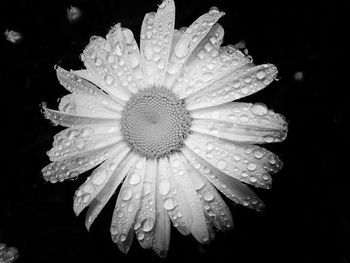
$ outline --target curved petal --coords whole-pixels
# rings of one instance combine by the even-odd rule
[[[135,229],[136,236],[141,246],[146,249],[152,248],[152,244],[153,240],[156,211],[155,202],[156,204],[155,196],[156,186],[157,160],[153,159],[148,159],[146,163],[146,171],[144,180],[142,193],[141,200],[141,206],[136,218],[134,229]]]
[[[122,137],[118,126],[114,124],[110,125],[95,125],[77,126],[70,128],[65,129],[54,136],[53,148],[48,151],[47,154],[50,158],[51,161],[60,161],[74,156],[81,155],[89,151],[96,150],[116,143],[122,141]]]
[[[94,199],[92,199],[86,214],[85,225],[88,230],[93,222],[114,193],[119,185],[124,179],[129,172],[133,167],[138,160],[139,156],[131,152],[125,159],[121,161],[114,171],[109,179]],[[112,166],[116,164],[111,164]]]
[[[175,6],[173,0],[164,0],[158,9],[156,14],[152,13],[146,14],[143,21],[141,31],[141,39],[140,44],[141,52],[141,56],[143,60],[143,79],[145,87],[152,85],[160,86],[164,84],[164,81],[167,64],[171,46],[175,19]]]
[[[117,145],[113,144],[105,147],[85,152],[81,154],[57,161],[51,163],[42,169],[42,173],[45,180],[52,183],[61,182],[67,179],[74,179],[80,174],[91,169],[104,161],[110,157],[113,153]]]
[[[113,98],[102,91],[88,80],[92,78],[91,72],[90,74],[88,70],[83,70],[73,71],[69,72],[58,66],[56,66],[56,74],[60,84],[73,94],[79,94],[88,95],[93,97],[100,101],[104,105],[109,108],[116,111],[122,111],[122,107],[124,103],[116,98]]]
[[[160,165],[158,161],[157,177],[156,198],[156,222],[154,236],[153,249],[157,255],[164,258],[166,256],[169,249],[170,239],[170,228],[171,226],[169,217],[166,209],[164,208],[163,203],[162,190],[164,190],[164,177],[162,173],[159,172],[159,167]],[[167,184],[165,187],[171,186]],[[161,181],[162,183],[163,185],[161,185]]]
[[[141,77],[134,74],[133,67],[137,67],[139,63],[137,54],[130,57],[130,49],[131,49],[130,45],[134,44],[132,35],[130,35],[130,30],[122,29],[119,23],[111,29],[106,37],[107,40],[101,37],[92,37],[89,44],[85,49],[81,57],[91,77],[89,80],[110,94],[126,102],[132,93],[138,90],[136,77],[137,78]],[[133,61],[134,65],[130,65],[127,61]]]
[[[54,125],[60,125],[65,127],[69,127],[85,125],[100,124],[105,124],[118,123],[118,119],[116,118],[110,118],[83,116],[78,115],[50,109],[46,107],[46,103],[42,103],[42,111],[44,115],[45,118],[50,120],[53,124]]]
[[[232,102],[212,107],[199,109],[190,112],[193,119],[191,129],[198,132],[238,142],[251,143],[265,143],[278,142],[282,141],[286,138],[288,129],[286,121],[284,117],[267,108],[263,103],[244,103]]]
[[[196,120],[214,121],[223,127],[227,126],[228,128],[226,132],[235,136],[237,130],[237,135],[249,138],[243,141],[256,143],[263,142],[267,143],[270,142],[281,141],[285,139],[288,129],[286,120],[282,115],[270,110],[262,103],[247,103],[232,102],[212,107],[195,110],[191,111],[191,117]],[[210,124],[199,121],[198,126],[208,125],[205,127],[210,127]],[[208,133],[209,134],[217,136],[215,129]],[[215,123],[212,128],[217,128]],[[272,136],[267,136],[270,132]],[[225,129],[220,131],[225,132]],[[231,139],[227,137],[224,139]]]
[[[83,209],[89,205],[96,196],[100,193],[114,173],[118,166],[129,152],[127,145],[121,142],[114,150],[114,154],[106,161],[103,164],[93,171],[92,175],[79,187],[75,194],[73,208],[76,215],[79,215]]]
[[[243,182],[254,185],[256,187],[269,188],[272,181],[264,166],[262,166],[252,152],[247,153],[245,147],[228,141],[226,141],[203,134],[193,133],[187,139],[185,143],[187,146],[199,156],[215,167],[219,170],[228,175]],[[278,168],[282,166],[282,163],[275,157],[276,162],[275,164]]]
[[[206,243],[210,240],[209,234],[204,215],[202,206],[194,187],[192,183],[186,168],[181,157],[177,153],[173,153],[175,154],[170,155],[170,164],[172,169],[172,173],[174,178],[179,186],[184,191],[186,200],[189,206],[192,213],[192,218],[193,218],[191,226],[191,234],[195,237],[198,242],[202,243]]]
[[[261,65],[242,69],[237,72],[215,82],[206,88],[186,98],[186,106],[188,110],[192,110],[223,104],[231,101],[236,100],[254,93],[264,88],[274,80],[277,74],[277,68],[271,64],[265,64]]]
[[[76,115],[93,117],[100,118],[112,118],[119,119],[121,116],[120,112],[111,109],[102,104],[102,102],[98,100],[94,97],[88,95],[78,94],[70,94],[61,98],[59,105],[59,110],[66,113]]]
[[[224,12],[220,12],[216,9],[211,9],[209,12],[201,16],[186,29],[180,36],[180,37],[175,44],[170,55],[168,68],[167,69],[166,84],[167,82],[168,87],[171,87],[178,74],[180,73],[181,68],[192,52],[202,40],[206,36],[213,26],[219,19],[220,17],[224,15]]]
[[[169,161],[166,157],[159,160],[158,172],[160,180],[158,186],[158,190],[162,197],[163,203],[163,207],[167,210],[169,217],[174,225],[178,230],[181,234],[186,235],[190,234],[191,230],[192,219],[192,215],[187,204],[187,202],[184,198],[183,191],[180,187],[178,187],[174,178],[171,171]]]
[[[117,243],[119,249],[124,253],[128,252],[132,242],[134,234],[133,228],[135,221],[135,217],[140,208],[141,202],[140,197],[142,193],[142,188],[146,170],[146,157],[141,157],[136,164],[132,171],[128,175],[120,191],[113,214],[111,226],[110,230],[113,242]]]
[[[237,203],[259,211],[264,208],[264,203],[260,199],[247,185],[243,184],[238,180],[224,173],[197,155],[187,148],[182,150],[186,157],[191,163],[194,168],[221,192],[228,198],[233,201]],[[211,189],[210,184],[207,184],[207,190],[202,190],[202,196],[207,203],[208,206],[214,198],[215,194]],[[228,219],[230,218],[230,214],[227,213],[227,209],[221,204],[220,206],[215,206],[215,208],[212,208],[214,213],[216,214],[217,208],[223,210],[223,215],[226,214]],[[220,222],[214,222],[214,225],[218,228],[230,228],[231,224],[226,225],[226,227]],[[219,198],[215,198],[219,202]]]
[[[245,68],[249,67],[251,63],[250,57],[246,56],[242,53],[231,46],[223,47],[219,49],[214,45],[218,42],[217,38],[219,38],[223,30],[219,24],[216,24],[208,34],[192,53],[184,65],[181,72],[176,80],[177,80],[174,84],[173,91],[178,95],[180,99],[193,95],[200,90],[229,75],[233,75],[244,67]]]

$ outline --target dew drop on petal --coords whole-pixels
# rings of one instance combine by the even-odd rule
[[[250,163],[247,165],[247,169],[250,171],[254,171],[256,168],[257,167],[255,163]]]
[[[133,174],[132,174],[129,180],[129,183],[132,185],[137,185],[139,183],[141,179],[139,175],[135,173]]]
[[[252,105],[251,110],[252,113],[257,116],[265,116],[268,112],[268,110],[265,104],[261,103],[256,103]]]
[[[217,167],[222,170],[223,169],[225,169],[227,165],[227,162],[224,160],[219,160],[217,164]]]
[[[169,193],[170,189],[170,184],[168,180],[164,179],[160,181],[159,184],[159,192],[163,195],[167,195]]]
[[[167,197],[169,198],[164,199],[163,203],[163,207],[167,210],[171,210],[175,208],[176,205],[174,199],[171,197]]]
[[[149,218],[147,218],[143,220],[141,226],[142,224],[142,229],[144,232],[148,232],[152,230],[154,225],[154,223],[153,219]]]
[[[204,200],[209,202],[209,201],[213,200],[214,196],[210,191],[206,191],[205,193],[204,191],[203,198]]]
[[[123,190],[122,194],[121,198],[122,196],[122,200],[126,201],[130,199],[131,198],[133,193],[131,189],[129,188],[127,188]]]

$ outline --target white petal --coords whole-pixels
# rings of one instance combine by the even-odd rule
[[[245,56],[244,54],[230,46],[218,49],[217,44],[221,42],[219,39],[223,31],[222,27],[217,23],[192,53],[190,57],[188,58],[174,84],[173,90],[181,99],[193,94],[211,84],[231,74],[233,74],[243,67],[248,67],[251,61],[249,57]]]
[[[130,154],[120,163],[111,176],[105,185],[95,198],[92,201],[89,206],[86,216],[85,224],[88,230],[91,225],[106,204],[114,193],[119,185],[124,179],[127,174],[133,167],[138,160],[139,156],[130,151]]]
[[[70,127],[84,125],[105,124],[115,123],[119,122],[117,118],[108,118],[98,117],[82,116],[74,114],[67,113],[60,111],[54,110],[47,108],[45,103],[43,103],[42,106],[42,111],[46,119],[50,119],[51,122],[55,125],[60,125],[66,127]]]
[[[144,180],[142,193],[141,200],[141,207],[139,211],[136,219],[134,228],[135,230],[136,236],[141,246],[146,249],[152,248],[152,244],[154,232],[155,218],[156,209],[155,204],[156,200],[155,199],[156,184],[157,162],[155,159],[148,159],[146,163],[146,172]]]
[[[264,64],[261,65],[241,70],[222,79],[215,82],[206,88],[186,98],[187,109],[191,110],[223,104],[231,101],[236,100],[254,93],[264,88],[275,79],[277,72],[277,68],[271,64]]]
[[[95,82],[97,81],[92,79],[93,75],[86,70],[81,70],[69,72],[58,66],[57,65],[56,70],[57,77],[61,85],[65,87],[69,91],[74,94],[79,94],[88,95],[93,97],[100,101],[104,105],[109,108],[116,111],[121,111],[124,104],[122,101],[117,99],[118,98],[113,98],[102,91],[90,82]]]
[[[189,206],[192,213],[192,219],[193,217],[191,228],[191,234],[195,237],[198,242],[202,243],[206,243],[210,240],[208,230],[204,215],[202,206],[188,173],[187,169],[184,165],[183,160],[177,153],[173,153],[175,154],[170,155],[170,164],[172,169],[172,173],[175,180],[179,186],[184,192],[186,200]]]
[[[42,173],[45,180],[52,183],[61,182],[67,179],[74,179],[80,174],[91,169],[101,163],[107,159],[112,155],[117,145],[113,144],[105,147],[89,151],[84,152],[81,154],[72,156],[65,159],[53,162],[48,165],[42,169]]]
[[[187,146],[199,156],[224,173],[243,182],[254,185],[256,187],[269,188],[271,184],[271,178],[268,174],[265,167],[264,168],[250,150],[248,154],[245,147],[241,145],[219,139],[208,135],[193,133],[187,139],[185,143]]]
[[[168,212],[168,214],[173,224],[178,230],[181,234],[186,235],[190,234],[191,230],[192,220],[192,214],[185,198],[182,188],[178,186],[173,176],[171,171],[169,162],[167,158],[159,159],[159,164],[158,171],[160,180],[158,186],[158,190],[162,196],[163,200],[163,206]]]
[[[59,110],[65,113],[76,115],[92,117],[101,118],[99,117],[106,118],[112,118],[119,119],[121,116],[120,112],[107,107],[99,100],[89,95],[77,94],[70,94],[61,98],[59,105]]]
[[[60,161],[64,159],[70,158],[74,156],[83,155],[89,151],[100,149],[107,146],[115,144],[123,139],[118,126],[114,124],[110,125],[100,125],[78,126],[71,128],[66,129],[60,132],[54,136],[53,148],[48,151],[47,154],[50,158],[51,161]]]
[[[194,130],[215,136],[231,140],[252,143],[261,143],[278,142],[284,140],[287,134],[288,127],[285,118],[281,115],[269,109],[262,103],[244,103],[232,102],[216,106],[191,111],[191,117],[195,120],[193,123]]]
[[[133,169],[128,175],[123,184],[119,194],[113,214],[111,226],[110,230],[113,242],[117,243],[119,248],[123,253],[127,253],[131,245],[133,238],[134,233],[133,229],[135,217],[140,208],[141,202],[140,198],[142,193],[142,188],[146,170],[146,158],[141,157],[136,164]]]
[[[253,103],[244,103],[232,102],[212,107],[202,108],[197,110],[191,111],[191,117],[194,119],[192,123],[191,130],[234,141],[248,143],[267,143],[283,141],[286,137],[288,128],[285,118],[281,115],[267,109],[265,105],[261,103],[251,104]]]
[[[216,10],[212,10],[198,18],[195,22],[190,25],[177,41],[174,46],[170,55],[168,68],[167,71],[167,79],[166,83],[170,87],[178,74],[184,63],[191,54],[192,52],[207,34],[213,26],[224,13]]]
[[[184,159],[186,159],[186,163],[188,171],[192,180],[196,186],[196,190],[199,197],[202,203],[203,210],[209,222],[209,230],[212,224],[218,229],[222,231],[230,230],[233,226],[233,222],[231,213],[229,209],[219,194],[206,177],[208,177],[207,173],[202,173],[204,169],[200,169],[200,164],[192,154],[189,150],[185,150],[184,155]],[[195,168],[193,163],[189,160],[195,162],[197,169]],[[214,176],[211,176],[210,180],[213,180]],[[235,189],[231,189],[232,192]]]
[[[107,40],[101,37],[92,37],[89,44],[85,49],[81,57],[85,65],[91,76],[91,81],[95,84],[100,87],[108,93],[124,101],[127,101],[132,92],[136,92],[138,88],[137,86],[138,82],[137,79],[138,77],[133,70],[133,65],[129,64],[131,58],[138,59],[137,52],[130,57],[130,52],[132,41],[128,30],[127,32],[120,27],[120,24],[116,24],[110,31],[107,36]],[[129,36],[131,43],[128,44]],[[125,37],[125,33],[129,35]]]
[[[107,183],[118,166],[122,161],[125,157],[129,151],[129,149],[126,144],[120,143],[114,150],[114,154],[109,159],[96,169],[94,170],[92,174],[78,189],[75,194],[73,208],[76,214],[79,215],[82,210],[89,205],[94,198],[100,193]]]
[[[209,181],[228,198],[237,203],[259,211],[263,209],[264,205],[262,201],[256,195],[247,185],[243,184],[238,180],[234,178],[229,176],[218,169],[188,149],[184,147],[183,152],[187,159],[192,163],[193,167]],[[210,202],[213,195],[220,204],[219,198],[215,197],[215,193],[209,187],[207,192],[203,190],[202,197]],[[229,219],[228,209],[222,204],[219,206],[215,206],[211,208],[216,215],[218,208]],[[214,222],[214,225],[218,228],[222,229],[229,228],[231,224],[226,225],[222,223],[220,217],[218,222]],[[227,222],[231,222],[230,220]]]
[[[156,14],[152,13],[146,14],[142,24],[140,45],[141,49],[141,54],[143,61],[143,78],[145,86],[154,85],[160,86],[164,84],[165,74],[171,45],[175,19],[175,6],[173,0],[164,0],[161,5],[160,5]]]
[[[169,217],[167,211],[163,205],[163,193],[169,189],[170,191],[170,184],[167,184],[162,175],[159,171],[159,167],[160,165],[158,161],[157,179],[156,198],[156,221],[154,237],[153,249],[157,255],[161,257],[165,257],[169,249],[170,239],[170,228],[171,226]]]

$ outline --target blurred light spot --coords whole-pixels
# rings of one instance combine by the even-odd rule
[[[2,243],[0,243],[0,262],[3,263],[10,263],[15,261],[19,256],[18,250],[14,247],[7,247],[6,244]]]
[[[78,21],[81,17],[82,13],[80,9],[78,7],[70,6],[71,7],[67,8],[67,18],[69,22],[73,23]]]
[[[6,28],[6,31],[4,33],[6,37],[6,40],[10,42],[15,44],[21,41],[22,37],[21,33],[17,32],[13,30],[7,30]]]
[[[246,43],[243,39],[241,40],[235,44],[234,43],[234,48],[240,50],[241,49],[245,49],[246,47]]]
[[[294,75],[294,79],[297,81],[302,81],[304,78],[304,73],[300,71],[296,72]]]

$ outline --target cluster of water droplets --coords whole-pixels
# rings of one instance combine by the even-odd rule
[[[173,83],[183,64],[197,46],[208,33],[212,27],[224,13],[219,11],[216,7],[212,7],[207,14],[205,14],[200,17],[187,28],[184,28],[175,34],[179,34],[178,35],[173,44],[174,46],[173,51],[170,56],[167,71],[166,85],[171,86],[171,83]]]
[[[206,108],[191,111],[191,115],[193,119],[192,126],[192,130],[219,137],[230,140],[253,143],[266,143],[279,142],[284,140],[287,134],[288,129],[287,124],[283,116],[269,109],[262,103],[238,103],[235,102],[218,106],[210,109]]]
[[[163,1],[159,7],[156,15],[154,12],[146,14],[142,26],[140,38],[141,38],[141,53],[144,59],[143,63],[144,81],[146,86],[150,84],[163,85],[164,81],[166,67],[172,42],[175,17],[175,7],[173,2]]]
[[[88,70],[95,75],[95,79],[99,81],[99,85],[102,89],[122,100],[127,101],[130,95],[136,92],[142,77],[141,60],[138,49],[137,44],[134,39],[132,32],[128,29],[124,29],[120,27],[120,24],[116,24],[109,32],[105,40],[104,38],[95,36],[90,39],[90,43],[85,49],[81,57],[81,58]]]
[[[258,66],[243,68],[215,82],[205,89],[203,89],[186,99],[188,109],[190,110],[217,105],[236,100],[254,93],[264,88],[274,80],[277,74],[277,68],[271,64],[258,65]]]
[[[282,164],[276,156],[264,149],[256,146],[253,147],[241,145],[216,139],[210,136],[191,134],[185,144],[196,154],[204,159],[219,170],[226,174],[243,182],[256,186],[256,187],[269,188],[272,181],[268,173],[269,172],[278,172],[281,168]]]

